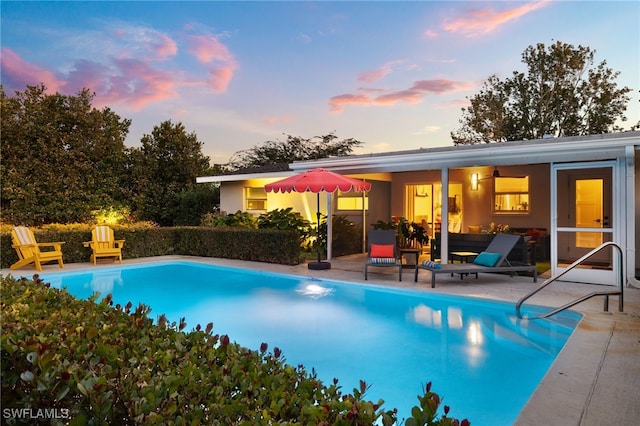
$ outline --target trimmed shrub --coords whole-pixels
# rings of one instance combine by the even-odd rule
[[[292,265],[300,264],[301,249],[297,232],[277,229],[252,229],[232,227],[173,227],[167,228],[159,227],[137,226],[125,227],[113,226],[116,239],[126,239],[123,251],[124,258],[135,258],[166,255],[186,255],[227,258]],[[32,228],[38,242],[64,241],[62,248],[64,262],[73,263],[90,261],[91,250],[82,243],[91,240],[91,229],[89,225],[78,227],[61,226],[57,227],[48,226],[47,230]],[[18,260],[17,254],[12,247],[10,232],[0,234],[0,266],[5,269]]]
[[[310,234],[310,224],[308,220],[304,219],[300,213],[294,212],[292,208],[290,207],[284,209],[277,209],[261,214],[257,219],[257,224],[259,229],[271,229],[290,230],[295,231],[299,236],[301,246],[306,241]]]

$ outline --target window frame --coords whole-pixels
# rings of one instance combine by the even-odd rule
[[[351,211],[362,211],[362,199],[364,193],[364,210],[367,211],[369,210],[369,199],[367,191],[360,192],[352,191],[342,192],[344,191],[336,190],[336,211],[346,212]],[[356,205],[360,204],[360,207],[352,208],[340,208],[340,200],[354,200]]]
[[[527,215],[531,213],[531,198],[530,175],[525,175],[523,176],[502,176],[493,178],[492,187],[492,214],[501,215]],[[503,191],[497,191],[497,183],[499,179],[526,179],[526,190],[522,191],[513,190]],[[516,205],[526,207],[521,209],[499,209],[496,207],[500,204],[497,198],[501,196],[526,196],[526,201],[522,201]]]
[[[266,212],[268,208],[267,201],[268,203],[267,193],[264,189],[264,187],[244,187],[244,201],[245,211],[252,212]],[[254,208],[250,207],[250,202],[257,202],[262,203],[263,208]],[[255,190],[260,190],[264,193],[264,197],[260,196],[255,195],[250,192]]]

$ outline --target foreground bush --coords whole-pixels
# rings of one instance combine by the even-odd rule
[[[229,337],[212,334],[213,324],[184,333],[185,322],[168,324],[162,315],[153,326],[147,306],[111,306],[110,295],[101,301],[76,299],[64,290],[51,289],[34,275],[35,281],[0,276],[2,326],[1,357],[3,421],[18,423],[21,418],[27,424],[37,423],[34,419],[8,415],[24,408],[49,410],[59,421],[71,424],[179,424],[240,425],[283,424],[328,425],[371,425],[377,421],[384,425],[394,424],[397,420],[393,411],[385,412],[379,409],[383,402],[374,403],[363,399],[368,386],[363,382],[348,395],[342,393],[336,379],[327,387],[302,366],[288,366],[279,348],[268,353],[268,345],[263,343],[259,351],[253,351],[231,342]],[[444,416],[435,421],[440,401],[427,384],[427,390],[406,425],[460,425],[457,420]]]

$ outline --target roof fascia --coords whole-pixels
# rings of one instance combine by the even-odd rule
[[[216,176],[205,176],[196,178],[196,183],[228,182],[242,181],[247,180],[255,179],[259,179],[284,178],[295,175],[295,172],[289,171],[284,171],[280,172],[258,173],[222,175]]]
[[[290,168],[297,172],[317,167],[321,167],[336,171],[350,172],[397,171],[431,170],[445,168],[455,168],[488,165],[506,165],[529,164],[574,161],[587,161],[624,156],[625,146],[640,145],[640,132],[636,131],[583,137],[561,138],[546,140],[501,143],[428,149],[374,155],[373,154],[290,163]]]

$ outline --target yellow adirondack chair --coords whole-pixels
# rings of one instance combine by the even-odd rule
[[[110,227],[105,225],[101,225],[95,227],[92,231],[92,241],[84,243],[85,246],[89,246],[92,250],[91,260],[95,266],[98,257],[113,257],[115,262],[117,258],[122,264],[122,249],[125,239],[117,240],[114,237],[114,230]]]
[[[29,228],[23,226],[13,227],[12,234],[12,247],[16,250],[19,260],[10,266],[10,269],[16,269],[33,264],[38,271],[42,271],[42,264],[48,262],[57,261],[61,269],[64,267],[63,263],[61,246],[64,242],[37,243],[33,233]],[[45,247],[50,247],[50,250],[40,250]]]

